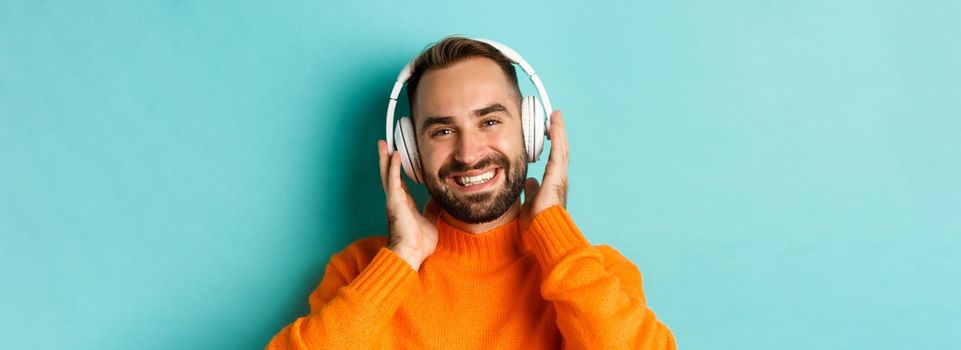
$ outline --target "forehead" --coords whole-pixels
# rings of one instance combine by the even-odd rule
[[[510,113],[516,114],[514,104],[510,102],[514,96],[512,85],[498,64],[492,60],[480,57],[467,59],[444,68],[432,70],[424,74],[418,85],[415,104],[414,116],[439,115],[459,117],[469,115],[471,111],[497,103],[507,106]]]

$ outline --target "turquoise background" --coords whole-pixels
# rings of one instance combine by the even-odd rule
[[[541,74],[555,105],[566,112],[572,149],[569,211],[592,242],[614,245],[642,269],[649,303],[685,349],[944,349],[961,344],[961,3],[954,1],[754,1],[474,2],[319,2],[155,1],[151,2],[5,1],[0,6],[0,349],[259,349],[279,330],[307,310],[307,296],[320,279],[329,256],[359,237],[386,233],[374,142],[382,136],[386,97],[399,67],[426,45],[453,32],[496,39],[518,49]],[[531,171],[540,177],[543,162]]]

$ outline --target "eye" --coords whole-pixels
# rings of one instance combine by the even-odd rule
[[[482,124],[484,126],[493,126],[501,123],[499,122],[501,121],[494,119],[487,119],[489,120],[485,120]]]
[[[439,129],[431,133],[431,137],[435,137],[447,135],[453,132],[452,131],[452,130],[445,128],[441,129]]]

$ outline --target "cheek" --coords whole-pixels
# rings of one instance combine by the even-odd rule
[[[517,132],[515,133],[504,133],[491,140],[491,144],[495,145],[496,148],[506,155],[512,155],[524,152],[524,142],[522,132]]]
[[[436,174],[439,169],[449,157],[450,151],[436,147],[424,147],[419,150],[422,164],[425,172],[436,175]]]

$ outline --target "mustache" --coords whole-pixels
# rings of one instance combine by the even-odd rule
[[[461,162],[455,159],[451,159],[440,168],[438,172],[438,178],[445,178],[454,173],[458,173],[481,169],[485,168],[491,165],[496,165],[506,170],[510,168],[510,163],[507,157],[501,155],[493,154],[476,162],[472,165]]]

